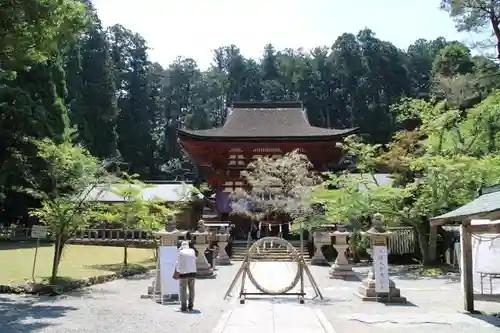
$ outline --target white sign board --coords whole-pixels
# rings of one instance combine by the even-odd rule
[[[165,295],[179,295],[179,281],[174,279],[173,280],[173,275],[177,259],[178,253],[178,248],[174,246],[159,246],[159,262],[161,285],[161,290],[162,298],[164,294]]]
[[[373,255],[372,253],[374,267],[375,285],[375,291],[379,293],[389,293],[390,289],[389,284],[388,256],[387,248],[386,246],[373,246]]]
[[[493,277],[500,274],[500,234],[496,233],[492,234],[472,234],[472,252],[473,286],[474,295],[500,295],[500,280]],[[498,221],[482,220],[471,220],[471,225],[486,225],[495,223]],[[463,250],[463,245],[460,241],[461,256],[460,260],[463,268],[464,263]],[[464,287],[464,280],[465,271],[461,268],[462,291]],[[462,228],[460,228],[460,234],[462,239]]]
[[[49,231],[49,227],[47,226],[37,225],[33,225],[31,229],[31,237],[34,238],[45,238],[47,235]]]

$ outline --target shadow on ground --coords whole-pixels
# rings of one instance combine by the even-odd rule
[[[418,307],[417,305],[409,301],[404,302],[406,303],[399,303],[381,302],[381,303],[388,307],[396,307],[394,308],[400,307],[402,308],[407,307],[411,308],[412,307]]]
[[[37,331],[51,326],[50,319],[58,318],[64,316],[67,312],[77,310],[77,308],[65,306],[58,306],[41,303],[37,297],[32,297],[20,299],[13,299],[2,297],[0,297],[0,313],[1,333],[28,333]]]
[[[5,250],[10,250],[36,248],[37,244],[36,242],[30,240],[28,241],[11,241],[3,240],[1,241],[0,242],[0,251]],[[50,247],[54,244],[53,243],[46,241],[41,241],[39,245],[39,247]]]
[[[459,272],[452,268],[448,266],[424,267],[417,265],[411,265],[409,266],[391,266],[389,270],[390,274],[395,277],[401,280],[446,280],[454,282],[460,281],[460,277]]]
[[[460,276],[453,273],[448,274],[444,275],[423,275],[416,272],[413,272],[410,271],[406,272],[398,272],[392,273],[391,271],[391,277],[396,277],[400,280],[446,280],[452,283],[459,282],[460,280]]]
[[[155,264],[153,261],[149,260],[144,260],[136,263],[127,264],[129,265],[125,266],[124,267],[123,263],[106,264],[94,265],[90,265],[84,267],[91,269],[98,270],[99,270],[116,273],[121,272],[125,269],[133,269],[148,268],[153,269],[155,268]]]
[[[499,327],[500,329],[500,318],[499,318],[495,316],[480,314],[466,314],[469,316],[475,319],[482,321],[495,327]]]

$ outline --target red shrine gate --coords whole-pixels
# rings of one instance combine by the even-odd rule
[[[222,127],[203,130],[196,130],[178,129],[178,135],[180,143],[185,152],[208,174],[207,181],[216,190],[216,206],[219,219],[224,221],[231,220],[237,229],[249,231],[251,227],[247,219],[230,214],[232,210],[231,205],[230,194],[237,188],[245,189],[248,185],[240,175],[241,171],[246,169],[247,165],[259,156],[278,157],[297,149],[308,157],[315,169],[320,171],[329,168],[338,168],[343,156],[341,144],[344,137],[355,132],[357,129],[333,129],[311,126],[308,121],[306,112],[301,102],[235,102],[228,110],[228,115],[225,123]],[[275,234],[278,227],[272,227],[268,234]]]

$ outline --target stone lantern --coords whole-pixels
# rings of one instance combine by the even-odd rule
[[[350,265],[346,256],[346,252],[349,247],[348,241],[348,237],[350,237],[351,233],[347,231],[346,232],[344,227],[340,227],[335,231],[331,233],[334,238],[333,246],[337,252],[337,257],[334,264],[330,269],[330,278],[334,279],[355,280],[359,280],[357,274],[352,270],[352,266]]]
[[[178,248],[179,238],[185,233],[176,229],[174,220],[168,220],[165,224],[165,230],[153,232],[153,235],[159,239],[159,246],[166,246]],[[148,287],[148,296],[154,296],[161,297],[161,279],[160,274],[159,263],[157,263],[156,277],[152,285]],[[166,295],[169,301],[174,301],[178,300],[179,295],[177,294]]]
[[[323,245],[331,245],[331,238],[330,233],[323,230],[317,229],[319,230],[314,231],[313,235],[314,239],[315,252],[311,260],[311,265],[324,266],[330,266],[327,260],[323,254],[321,249]]]
[[[214,278],[215,276],[214,272],[207,260],[205,256],[204,252],[209,242],[209,233],[206,228],[203,220],[199,220],[197,224],[197,231],[191,234],[195,240],[195,246],[198,251],[198,254],[196,258],[197,274],[196,272],[197,277],[202,278]]]
[[[231,261],[225,249],[228,244],[228,241],[230,236],[227,228],[221,227],[218,234],[217,235],[217,239],[219,247],[219,250],[218,255],[216,261],[218,265],[231,265]]]
[[[400,290],[395,285],[392,279],[389,278],[388,265],[388,239],[392,232],[387,231],[383,224],[383,214],[377,213],[372,216],[372,227],[365,233],[370,236],[371,244],[371,254],[373,261],[371,269],[366,279],[361,282],[358,291],[358,295],[365,301],[380,301],[394,303],[406,303],[406,298],[400,295]]]

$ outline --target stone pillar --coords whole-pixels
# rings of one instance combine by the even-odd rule
[[[209,243],[208,249],[210,250],[212,257],[212,264],[211,266],[214,271],[218,270],[217,269],[216,267],[217,261],[216,263],[217,251],[216,253],[215,248],[212,247],[213,244],[218,241],[217,232],[216,230],[213,230],[209,232],[208,241],[208,245]]]
[[[314,232],[314,239],[315,251],[314,255],[311,259],[311,265],[323,266],[327,266],[331,265],[329,263],[323,254],[321,250],[322,246],[325,245],[330,245],[331,240],[330,238],[330,234],[327,232],[318,230]]]
[[[338,254],[334,264],[330,269],[330,278],[334,279],[355,280],[359,280],[357,274],[352,270],[352,266],[350,265],[346,256],[346,251],[349,246],[347,239],[352,233],[345,231],[336,231],[331,234],[334,238],[333,246],[336,250]]]
[[[179,238],[183,233],[181,231],[167,227],[167,230],[163,231],[153,232],[154,237],[159,237],[159,246],[172,246],[177,247],[178,245]],[[159,298],[161,297],[161,280],[159,262],[159,258],[157,258],[157,265],[156,267],[155,278],[151,286],[148,287],[148,296],[153,297],[155,296]],[[170,295],[166,295],[169,301],[177,301],[180,295],[177,294]]]
[[[198,231],[191,234],[195,239],[195,246],[198,251],[198,254],[196,260],[197,272],[196,274],[198,278],[216,278],[214,272],[207,260],[204,254],[204,250],[205,250],[208,244],[209,236],[209,232],[205,228],[204,223],[201,219],[198,223]]]
[[[217,235],[218,240],[219,250],[218,255],[216,260],[218,265],[230,265],[232,264],[230,258],[227,253],[225,249],[228,243],[229,235],[228,233],[221,233]]]
[[[400,291],[396,286],[392,279],[389,278],[387,269],[388,265],[387,259],[388,247],[388,238],[392,233],[385,229],[382,222],[383,216],[377,213],[372,217],[372,228],[365,233],[371,237],[371,255],[373,259],[373,265],[366,279],[361,282],[359,286],[357,295],[364,301],[377,301],[391,303],[406,303],[406,298],[401,296]],[[379,285],[383,284],[386,291],[377,291],[377,284]],[[385,252],[383,253],[376,254],[375,247]],[[387,283],[378,282],[377,279],[380,279]],[[375,271],[380,271],[376,275]]]

